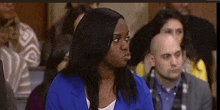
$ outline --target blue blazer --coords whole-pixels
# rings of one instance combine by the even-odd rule
[[[57,76],[51,85],[49,89],[46,104],[46,110],[88,110],[87,101],[86,103],[85,85],[82,79],[76,75],[72,75],[72,76],[67,78],[66,76],[62,74],[58,74]],[[122,94],[119,90],[119,94],[118,94],[120,99],[117,98],[114,110],[153,110],[153,106],[152,97],[148,87],[142,78],[134,74],[134,78],[136,82],[137,88],[139,95],[138,100],[136,103],[132,103],[129,107],[128,105],[125,101],[122,96]]]

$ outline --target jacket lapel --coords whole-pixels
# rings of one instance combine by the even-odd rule
[[[73,88],[71,92],[71,93],[73,96],[72,100],[75,107],[75,110],[88,110],[88,108],[86,100],[85,90],[84,86],[85,88],[84,82],[80,79],[73,79],[75,80],[71,81],[73,86]]]
[[[114,110],[126,110],[129,108],[126,108],[127,106],[126,102],[125,102],[121,93],[121,91],[119,91],[118,95],[119,93],[119,97],[120,99],[117,98],[116,101],[115,105]]]

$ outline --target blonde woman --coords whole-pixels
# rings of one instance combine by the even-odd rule
[[[36,67],[39,65],[40,61],[40,52],[39,43],[36,35],[32,28],[26,24],[22,23],[19,19],[14,9],[14,7],[13,3],[0,3],[0,20],[1,26],[0,24],[1,37],[0,41],[1,45],[7,46],[8,47],[23,57],[27,63],[29,67]]]

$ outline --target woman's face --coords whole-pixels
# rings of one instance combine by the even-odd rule
[[[129,32],[127,24],[125,20],[121,18],[119,19],[113,34],[113,40],[110,47],[109,52],[108,50],[107,54],[104,59],[104,62],[111,65],[113,67],[118,68],[126,66],[127,62],[131,58],[129,48],[129,38],[128,34]]]
[[[65,68],[66,67],[69,60],[69,53],[68,51],[64,57],[64,59],[65,60],[61,61],[61,63],[57,65],[57,71],[59,72]]]
[[[176,19],[169,19],[162,27],[160,31],[160,32],[165,33],[167,33],[173,35],[178,42],[181,43],[184,36],[184,32],[182,23],[178,20]]]
[[[83,13],[79,15],[78,16],[74,22],[74,32],[76,28],[80,21],[83,17],[85,14],[86,13]]]
[[[15,12],[13,3],[0,3],[0,18],[5,19],[10,19],[14,17],[15,15],[16,17],[16,13]]]

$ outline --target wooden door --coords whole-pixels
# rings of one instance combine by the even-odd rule
[[[14,3],[15,9],[15,10],[17,13],[21,21],[29,25],[34,30],[38,37],[38,38],[40,41],[44,39],[46,35],[47,27],[47,3]]]

